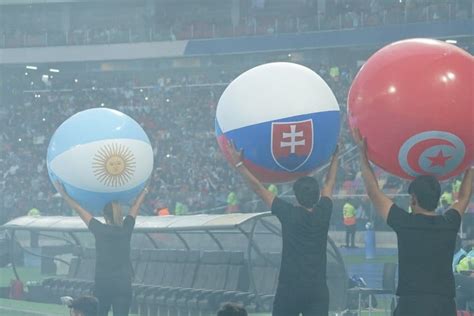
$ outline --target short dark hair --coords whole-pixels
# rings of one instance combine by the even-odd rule
[[[244,307],[241,305],[233,303],[226,303],[221,306],[217,313],[217,316],[248,316],[248,314]]]
[[[293,188],[296,199],[301,206],[308,208],[312,208],[319,200],[320,196],[319,183],[314,177],[305,176],[300,178],[294,183]]]
[[[68,306],[76,311],[80,312],[85,316],[97,316],[98,312],[98,299],[92,296],[82,296],[73,300]]]
[[[415,178],[410,184],[408,189],[408,193],[415,196],[420,207],[424,209],[429,211],[433,211],[437,208],[441,194],[441,187],[439,182],[434,176],[430,175],[422,175]]]

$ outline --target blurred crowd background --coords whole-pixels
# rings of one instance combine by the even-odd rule
[[[117,109],[129,115],[141,124],[150,138],[155,152],[155,168],[144,212],[151,215],[169,214],[222,213],[231,211],[252,212],[265,210],[222,156],[215,141],[214,126],[215,110],[220,96],[228,83],[245,70],[265,62],[278,61],[296,62],[309,67],[323,77],[333,90],[340,105],[342,114],[341,139],[344,154],[338,175],[336,198],[342,203],[350,202],[357,208],[358,218],[375,221],[373,211],[365,195],[353,142],[350,136],[346,119],[347,95],[352,80],[363,63],[378,47],[349,50],[333,48],[292,52],[255,53],[241,56],[206,56],[182,59],[123,61],[111,71],[109,63],[65,65],[59,72],[46,72],[39,66],[3,68],[0,78],[1,95],[0,118],[0,223],[37,209],[43,215],[69,215],[70,211],[62,204],[49,180],[46,168],[46,152],[49,141],[56,128],[73,113],[93,107],[105,107]],[[215,1],[205,6],[176,1],[142,1],[143,5],[115,6],[99,3],[94,7],[73,3],[55,5],[7,6],[0,11],[0,47],[6,48],[141,42],[251,36],[347,29],[432,21],[448,21],[472,18],[472,2],[468,0],[436,1],[418,0],[396,1],[388,0],[284,1],[244,0],[240,1]],[[385,173],[377,168],[383,188],[398,201],[407,207],[406,182]],[[448,202],[455,198],[458,182],[454,179],[443,184],[444,199]],[[291,192],[290,185],[272,186],[281,196]],[[471,40],[457,44],[472,53],[473,45]],[[342,226],[341,213],[333,218],[335,227]],[[319,177],[325,172],[323,167],[315,176]],[[318,5],[325,2],[324,10]]]
[[[94,4],[69,3],[63,4],[47,3],[39,8],[33,5],[6,8],[0,12],[0,19],[2,27],[0,34],[0,47],[10,47],[60,45],[76,45],[174,40],[228,37],[237,37],[273,34],[293,33],[376,26],[384,25],[460,19],[466,19],[472,17],[472,4],[470,0],[335,0],[328,1],[312,0],[277,1],[271,0],[211,1],[207,0],[198,2],[157,0],[131,2],[115,6],[105,2],[98,2]]]

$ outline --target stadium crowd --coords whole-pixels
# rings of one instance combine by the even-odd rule
[[[125,4],[121,6],[97,5],[92,16],[86,5],[74,4],[62,7],[51,7],[46,4],[40,5],[31,5],[27,11],[21,6],[5,7],[0,14],[1,25],[0,32],[0,47],[46,46],[157,41],[170,41],[188,39],[262,35],[376,26],[381,25],[433,21],[442,21],[472,17],[472,2],[468,0],[393,0],[389,1],[367,0],[296,1],[252,0],[239,2],[235,7],[228,2],[216,2],[211,5],[194,7],[191,3],[156,2],[149,7],[145,5],[129,7]],[[16,23],[11,23],[14,16]]]
[[[228,211],[229,204],[235,204],[234,211],[262,211],[261,205],[255,203],[256,197],[243,184],[241,179],[223,158],[218,148],[214,132],[215,111],[220,95],[228,83],[245,69],[212,71],[206,70],[183,72],[171,71],[146,78],[139,73],[128,72],[111,76],[88,73],[74,80],[34,80],[32,75],[3,77],[3,104],[0,110],[0,123],[2,130],[0,137],[0,178],[1,222],[26,214],[34,207],[44,214],[69,214],[70,210],[64,207],[49,180],[46,165],[46,152],[49,141],[56,128],[73,113],[90,108],[103,106],[117,109],[129,115],[141,124],[150,137],[155,153],[155,169],[151,183],[151,191],[145,202],[145,214],[159,214],[164,208],[172,214],[199,213],[220,213]],[[348,127],[346,117],[347,92],[359,66],[355,63],[335,63],[327,62],[307,64],[324,78],[334,92],[340,104],[342,116],[341,132],[344,156],[338,175],[337,190],[341,196],[365,194],[355,153],[350,151],[354,146]],[[381,169],[375,169],[387,192],[395,195],[406,192],[405,182],[383,173]],[[373,212],[366,198],[359,196],[351,201],[361,212],[370,217]],[[283,185],[278,187],[280,194],[284,194],[290,187]]]
[[[152,87],[140,88],[127,80],[114,87],[103,85],[95,78],[75,89],[66,89],[60,82],[56,87],[53,79],[48,86],[39,87],[39,82],[35,83],[37,92],[22,92],[28,88],[19,83],[23,88],[9,89],[13,96],[1,112],[2,133],[1,138],[0,191],[3,209],[8,218],[26,214],[29,209],[36,208],[46,214],[54,214],[59,209],[53,188],[48,178],[46,167],[46,151],[49,140],[57,127],[72,114],[88,108],[104,106],[114,108],[126,113],[139,122],[147,132],[153,144],[156,169],[153,176],[152,191],[146,203],[149,212],[162,208],[168,208],[174,213],[176,208],[196,212],[225,206],[228,192],[235,192],[242,203],[253,200],[254,196],[244,188],[240,179],[222,157],[215,140],[214,121],[216,105],[226,83],[230,82],[237,74],[229,72],[214,77],[201,74],[181,78],[165,77],[158,78]],[[344,111],[346,94],[355,72],[354,68],[322,65],[314,65],[315,69],[330,83]],[[341,187],[345,180],[354,180],[357,166],[350,160],[343,165],[344,171],[340,176]],[[345,147],[351,148],[350,138],[344,121],[342,128]],[[25,84],[30,82],[22,78]],[[214,211],[222,212],[222,208]]]

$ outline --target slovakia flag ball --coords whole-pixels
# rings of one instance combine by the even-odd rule
[[[340,122],[339,105],[332,91],[323,79],[309,68],[293,63],[278,62],[261,65],[247,71],[232,81],[223,93],[218,103],[216,117],[216,133],[218,144],[225,157],[229,158],[226,147],[227,141],[233,141],[236,147],[244,150],[244,164],[260,181],[268,183],[279,183],[292,181],[313,171],[327,162],[333,154],[338,141]]]

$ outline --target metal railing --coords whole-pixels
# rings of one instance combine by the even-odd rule
[[[39,31],[35,33],[22,32],[18,30],[11,32],[0,32],[0,48],[51,46],[103,44],[167,41],[209,38],[242,37],[291,33],[299,33],[381,26],[385,25],[427,22],[436,22],[468,19],[472,18],[472,13],[467,10],[460,10],[452,3],[440,3],[416,9],[411,9],[406,6],[402,9],[396,10],[383,10],[374,13],[362,12],[348,12],[334,16],[326,16],[321,13],[300,17],[285,17],[281,18],[251,17],[246,18],[238,25],[232,25],[231,22],[218,24],[213,23],[185,24],[177,27],[137,28],[116,27],[112,28],[101,28]]]

